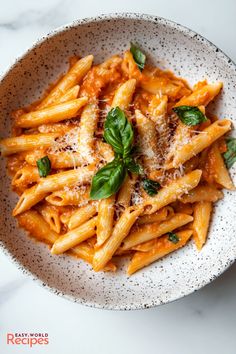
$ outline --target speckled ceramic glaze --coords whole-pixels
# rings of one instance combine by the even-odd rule
[[[202,287],[224,271],[236,259],[236,228],[235,215],[236,199],[235,194],[226,191],[224,200],[219,202],[215,209],[207,243],[201,252],[197,252],[191,241],[188,246],[142,270],[130,277],[125,276],[126,262],[122,263],[118,273],[94,273],[86,263],[67,256],[52,256],[46,245],[34,242],[19,228],[10,213],[17,199],[16,195],[11,192],[10,181],[6,174],[4,161],[0,169],[2,194],[0,206],[1,230],[1,245],[18,267],[55,293],[79,303],[100,308],[113,309],[136,309],[152,307],[177,299]],[[15,109],[26,105],[39,98],[49,83],[54,81],[66,68],[70,56],[77,54],[81,56],[94,54],[96,62],[100,62],[112,54],[119,53],[128,48],[130,41],[137,42],[145,51],[149,60],[157,65],[173,70],[176,74],[188,79],[191,84],[206,78],[211,82],[221,80],[224,84],[224,90],[211,109],[222,117],[236,120],[236,102],[235,98],[236,68],[229,58],[212,44],[197,34],[179,25],[161,18],[137,14],[115,14],[77,21],[50,34],[38,42],[19,60],[14,64],[2,79],[0,87],[1,136],[9,136],[11,123],[10,112]],[[235,169],[231,169],[234,176]]]

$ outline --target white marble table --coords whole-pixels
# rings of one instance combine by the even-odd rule
[[[127,312],[116,312],[91,309],[70,302],[48,292],[20,273],[0,251],[0,354],[16,353],[85,354],[101,353],[106,354],[130,353],[191,354],[236,354],[236,265],[232,266],[229,270],[213,283],[196,293],[176,302],[151,310]],[[170,1],[156,0],[120,0],[115,2],[110,0],[42,0],[38,1],[28,0],[1,0],[0,21],[0,71],[4,71],[10,63],[37,39],[52,29],[77,18],[92,16],[102,13],[129,11],[148,13],[166,17],[189,27],[204,35],[225,51],[232,59],[236,60],[235,34],[236,28],[236,0],[174,0]],[[38,346],[33,349],[6,346],[6,332],[48,332],[50,342],[48,346]]]

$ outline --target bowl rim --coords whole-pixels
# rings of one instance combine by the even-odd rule
[[[84,24],[95,23],[111,20],[119,19],[130,20],[142,20],[148,22],[163,24],[188,36],[196,39],[206,46],[218,53],[221,59],[227,62],[227,64],[232,69],[236,71],[236,65],[232,59],[214,44],[203,36],[185,26],[171,20],[158,16],[133,12],[121,12],[117,13],[113,13],[103,14],[96,16],[79,19],[58,27],[35,41],[33,43],[24,53],[16,57],[4,71],[0,75],[0,86],[6,78],[19,62],[23,61],[28,54],[47,40],[61,33],[69,31],[72,29]],[[87,301],[77,297],[70,295],[64,293],[55,287],[48,285],[27,267],[22,264],[8,249],[4,243],[0,239],[0,248],[5,256],[25,275],[34,281],[42,287],[59,296],[79,304],[98,309],[115,310],[136,310],[152,308],[161,305],[170,303],[191,294],[209,284],[225,272],[236,260],[236,254],[230,257],[222,264],[220,269],[212,275],[207,275],[204,280],[197,284],[194,289],[190,288],[183,294],[175,295],[163,302],[158,299],[149,301],[136,302],[129,305],[114,305],[102,303],[95,300],[91,301]]]

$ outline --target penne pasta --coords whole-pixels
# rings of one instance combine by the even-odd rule
[[[24,135],[19,136],[10,138],[3,139],[0,143],[2,156],[7,156],[28,150],[31,150],[36,148],[47,147],[51,145],[59,135],[56,133],[50,133],[46,134],[42,134]]]
[[[84,162],[84,158],[82,157],[80,152],[64,151],[54,153],[43,150],[39,151],[32,151],[28,153],[25,157],[26,162],[31,165],[35,166],[38,159],[42,158],[43,156],[47,155],[50,160],[52,168],[56,169],[73,168],[81,166]],[[98,152],[97,156],[92,158],[96,163],[96,157],[97,159],[101,158],[104,162],[111,162],[114,158],[114,152],[108,144],[104,143],[100,143],[96,142],[96,148]]]
[[[78,149],[80,152],[81,158],[85,161],[90,162],[90,163],[94,161],[94,151],[95,143],[94,134],[96,130],[98,121],[98,108],[97,104],[93,103],[85,106],[81,115],[80,123],[80,127],[78,141]]]
[[[136,252],[133,257],[128,267],[127,272],[129,276],[134,273],[140,269],[147,266],[170,253],[184,246],[193,234],[192,230],[185,230],[177,233],[177,236],[179,240],[177,243],[174,243],[169,240],[167,235],[157,240],[155,245],[150,251],[146,252]]]
[[[121,68],[125,76],[126,76],[130,79],[136,79],[138,82],[141,78],[141,73],[130,51],[126,51],[124,54],[124,57],[122,63]]]
[[[191,203],[185,203],[185,204],[180,201],[178,201],[173,204],[172,203],[172,207],[173,207],[175,212],[178,213],[182,213],[190,215],[194,214],[193,213],[193,208]]]
[[[75,117],[78,113],[79,109],[84,106],[87,102],[87,97],[83,97],[74,100],[62,103],[57,104],[50,107],[35,111],[23,114],[19,118],[15,120],[15,126],[25,128],[30,128],[37,127],[42,124],[48,124],[55,123]]]
[[[198,185],[202,174],[202,170],[195,170],[172,182],[168,185],[164,187],[160,190],[156,196],[152,197],[147,197],[143,203],[144,209],[144,214],[151,214],[157,211],[167,205],[177,200],[178,198],[187,193]]]
[[[158,169],[160,166],[160,154],[158,148],[158,141],[156,129],[154,124],[151,120],[147,118],[138,110],[136,110],[135,113],[136,122],[137,126],[137,130],[139,135],[140,147],[141,153],[143,157],[143,163],[145,168],[149,172]]]
[[[114,219],[114,208],[115,196],[111,196],[111,197],[104,199],[101,200],[98,205],[97,227],[97,241],[96,246],[97,248],[101,246],[111,235],[113,227]]]
[[[41,102],[37,108],[38,109],[42,109],[48,107],[60,99],[61,96],[65,95],[67,91],[80,82],[82,79],[87,73],[91,67],[92,66],[93,56],[89,55],[77,61],[72,67],[69,71],[59,82],[53,89],[45,99]]]
[[[170,98],[175,98],[179,95],[182,88],[182,86],[174,82],[166,77],[150,77],[152,78],[147,78],[144,80],[142,80],[140,86],[145,90],[152,94],[156,95],[157,94],[166,95]]]
[[[128,176],[126,178],[122,186],[119,191],[117,199],[116,204],[125,208],[129,207],[131,199],[132,194],[134,187],[136,179],[136,176],[133,175],[132,177]]]
[[[73,247],[70,252],[74,255],[82,259],[87,262],[87,263],[92,264],[94,253],[94,249],[86,242],[82,242],[77,246]],[[108,264],[104,267],[103,271],[110,271],[115,272],[117,267],[116,267],[114,263],[110,262],[108,262]]]
[[[209,103],[211,101],[218,95],[222,87],[222,83],[218,81],[218,83],[206,85],[201,86],[188,96],[181,99],[174,107],[183,106],[197,106],[205,115],[205,108]],[[167,161],[170,161],[174,156],[177,150],[186,145],[192,140],[192,132],[193,128],[186,125],[179,120],[176,130],[173,143],[172,142],[171,148],[167,157]],[[209,125],[209,123],[204,122],[204,126],[206,129]]]
[[[135,251],[147,252],[154,248],[157,242],[157,240],[160,238],[155,238],[153,239],[145,242],[135,246],[130,250]],[[121,252],[122,250],[122,249],[121,247],[120,250]],[[127,251],[123,251],[124,252],[129,252]]]
[[[170,165],[171,167],[171,162],[175,157],[176,151],[189,144],[190,141],[192,141],[192,128],[184,124],[180,121],[181,122],[178,122],[177,128],[176,128],[173,140],[169,148],[168,154],[167,155],[165,159],[166,161],[166,165],[168,166]]]
[[[58,206],[76,205],[75,206],[83,205],[89,202],[89,188],[85,186],[80,187],[82,188],[69,189],[69,191],[67,188],[62,190],[56,191],[52,193],[44,199],[48,202],[53,205]]]
[[[77,210],[72,213],[68,221],[68,228],[71,230],[78,227],[87,221],[94,216],[97,212],[97,203],[95,202],[93,202],[81,207]]]
[[[94,253],[94,248],[90,246],[87,242],[88,241],[85,241],[74,247],[70,250],[71,254],[76,256],[77,257],[82,259],[87,262],[87,263],[92,264]]]
[[[61,254],[77,245],[82,242],[95,235],[96,231],[95,229],[97,220],[97,217],[93,217],[93,218],[76,228],[67,232],[66,234],[60,236],[55,242],[52,247],[51,252],[53,254]]]
[[[142,213],[142,208],[136,209],[131,207],[126,209],[122,215],[115,225],[111,236],[107,240],[99,249],[95,251],[93,262],[93,270],[97,271],[101,270],[110,260],[116,251],[119,247],[123,240],[128,234],[131,228],[140,214]]]
[[[204,85],[204,86],[196,90],[188,96],[187,97],[183,97],[176,105],[176,106],[180,106],[184,105],[189,106],[207,106],[219,93],[223,86],[222,82],[216,82],[218,83]]]
[[[7,172],[8,172],[10,176],[14,176],[18,170],[19,170],[25,166],[25,153],[27,152],[20,152],[22,153],[13,154],[7,158]]]
[[[112,103],[112,107],[119,107],[123,110],[128,109],[128,108],[130,104],[135,90],[136,85],[136,81],[135,79],[131,79],[127,81],[118,88],[114,96]]]
[[[29,209],[47,196],[51,192],[59,190],[65,186],[70,187],[74,185],[80,185],[89,182],[93,173],[94,166],[89,166],[85,167],[82,167],[75,170],[71,170],[52,175],[45,178],[41,178],[40,182],[36,185],[30,188],[25,190],[25,191],[21,196],[16,206],[13,211],[13,215],[15,216]]]
[[[113,55],[113,56],[109,58],[104,62],[100,64],[100,68],[109,69],[116,67],[120,65],[122,61],[121,57],[118,55]]]
[[[62,135],[64,135],[69,132],[76,127],[73,125],[67,125],[62,122],[61,123],[57,123],[45,124],[39,125],[37,128],[40,133],[57,133],[61,136]]]
[[[205,129],[199,134],[193,137],[187,144],[182,146],[177,150],[176,150],[171,162],[166,165],[166,169],[175,168],[179,167],[180,165],[184,163],[188,160],[202,151],[223,135],[230,130],[231,126],[231,122],[226,119],[224,120],[220,120],[215,122]]]
[[[212,146],[209,152],[208,159],[210,166],[207,167],[209,168],[210,167],[211,174],[213,178],[213,180],[221,186],[229,190],[235,190],[235,187],[230,176],[218,147],[217,142],[212,145]]]
[[[166,149],[168,148],[170,136],[171,136],[170,124],[167,112],[168,106],[168,98],[167,96],[163,96],[159,97],[159,95],[156,95],[151,101],[148,108],[150,119],[154,122],[156,130],[157,130],[158,134],[158,151],[159,163],[163,163],[166,157],[165,158],[166,153]]]
[[[48,224],[51,230],[55,231],[58,235],[59,234],[61,230],[61,226],[60,215],[59,210],[54,206],[46,205],[42,205],[37,208],[37,209],[40,213],[44,219]]]
[[[80,153],[67,151],[63,152],[58,152],[60,153],[55,154],[48,152],[46,152],[42,150],[43,151],[35,152],[30,152],[26,155],[25,160],[26,160],[28,164],[35,166],[38,159],[42,158],[46,153],[51,163],[51,167],[55,169],[72,168],[74,168],[82,165],[83,161],[81,157]]]
[[[175,214],[169,219],[160,223],[155,223],[147,224],[140,226],[132,231],[129,236],[124,239],[121,249],[124,250],[132,249],[133,247],[142,243],[153,239],[161,236],[193,221],[193,217],[189,215],[177,213]]]
[[[29,210],[17,216],[17,219],[20,227],[24,228],[25,230],[29,232],[30,235],[37,239],[37,240],[46,242],[50,244],[54,243],[57,239],[58,235],[55,231],[51,230],[50,226],[48,224],[44,219],[37,211],[33,210]]]
[[[137,221],[137,224],[140,225],[144,224],[155,223],[163,221],[168,219],[175,214],[173,208],[168,206],[169,207],[165,207],[158,211],[154,213],[153,214],[140,216]]]
[[[37,167],[29,166],[31,165],[27,165],[25,166],[24,166],[16,172],[12,180],[12,185],[13,189],[18,189],[23,190],[34,183],[38,183],[40,179],[39,173]]]
[[[150,118],[154,123],[159,134],[162,138],[162,143],[166,142],[164,138],[165,137],[166,139],[169,135],[169,125],[167,113],[167,108],[168,98],[167,96],[163,96],[159,97],[159,95],[157,95],[152,98],[148,108]]]
[[[62,103],[67,102],[73,100],[74,100],[78,97],[80,86],[78,85],[76,85],[74,86],[67,91],[66,90],[65,94],[60,97],[54,104]]]
[[[206,241],[207,234],[209,226],[210,219],[212,211],[212,203],[207,201],[200,201],[202,202],[197,202],[194,207],[194,221],[192,227],[193,231],[193,235],[194,241],[198,250],[201,250]]]
[[[87,242],[88,241],[85,241],[74,247],[70,250],[71,253],[76,256],[82,259],[87,262],[87,263],[92,264],[94,253],[94,248],[90,246]]]
[[[110,145],[101,141],[96,141],[96,148],[98,152],[98,153],[104,161],[109,162],[111,162],[114,158],[114,152]]]
[[[70,219],[72,215],[75,211],[75,210],[77,210],[72,207],[68,207],[71,209],[68,209],[62,212],[62,214],[60,216],[60,220],[67,228]]]
[[[217,189],[213,186],[207,185],[200,185],[195,188],[191,190],[188,194],[183,195],[180,199],[182,203],[193,203],[202,201],[215,202],[223,198],[223,192]]]

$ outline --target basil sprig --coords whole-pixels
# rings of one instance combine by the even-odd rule
[[[51,169],[51,163],[49,158],[47,157],[49,156],[44,156],[43,158],[39,159],[38,159],[36,163],[37,163],[38,170],[40,177],[45,177],[50,173]]]
[[[130,45],[130,51],[140,71],[142,71],[144,69],[146,58],[146,56],[136,45],[131,42]]]
[[[223,155],[226,165],[228,169],[231,168],[236,161],[236,138],[230,137],[226,139],[227,150]]]
[[[203,113],[202,113],[198,107],[194,106],[187,106],[183,105],[183,106],[174,107],[173,110],[184,124],[189,126],[193,126],[203,122],[207,120],[207,119]]]
[[[128,171],[139,174],[142,173],[142,168],[136,163],[132,157],[132,153],[134,134],[132,124],[127,119],[123,111],[118,107],[111,109],[106,118],[104,134],[104,138],[113,148],[115,152],[115,159],[100,169],[93,178],[90,193],[90,199],[97,200],[107,198],[117,192],[123,183]]]
[[[160,185],[159,183],[153,180],[149,179],[145,178],[147,179],[143,179],[142,184],[144,189],[148,194],[148,195],[152,196],[156,195],[161,186]]]
[[[168,240],[175,244],[177,244],[179,242],[179,238],[175,233],[171,232],[169,232],[168,235]]]

